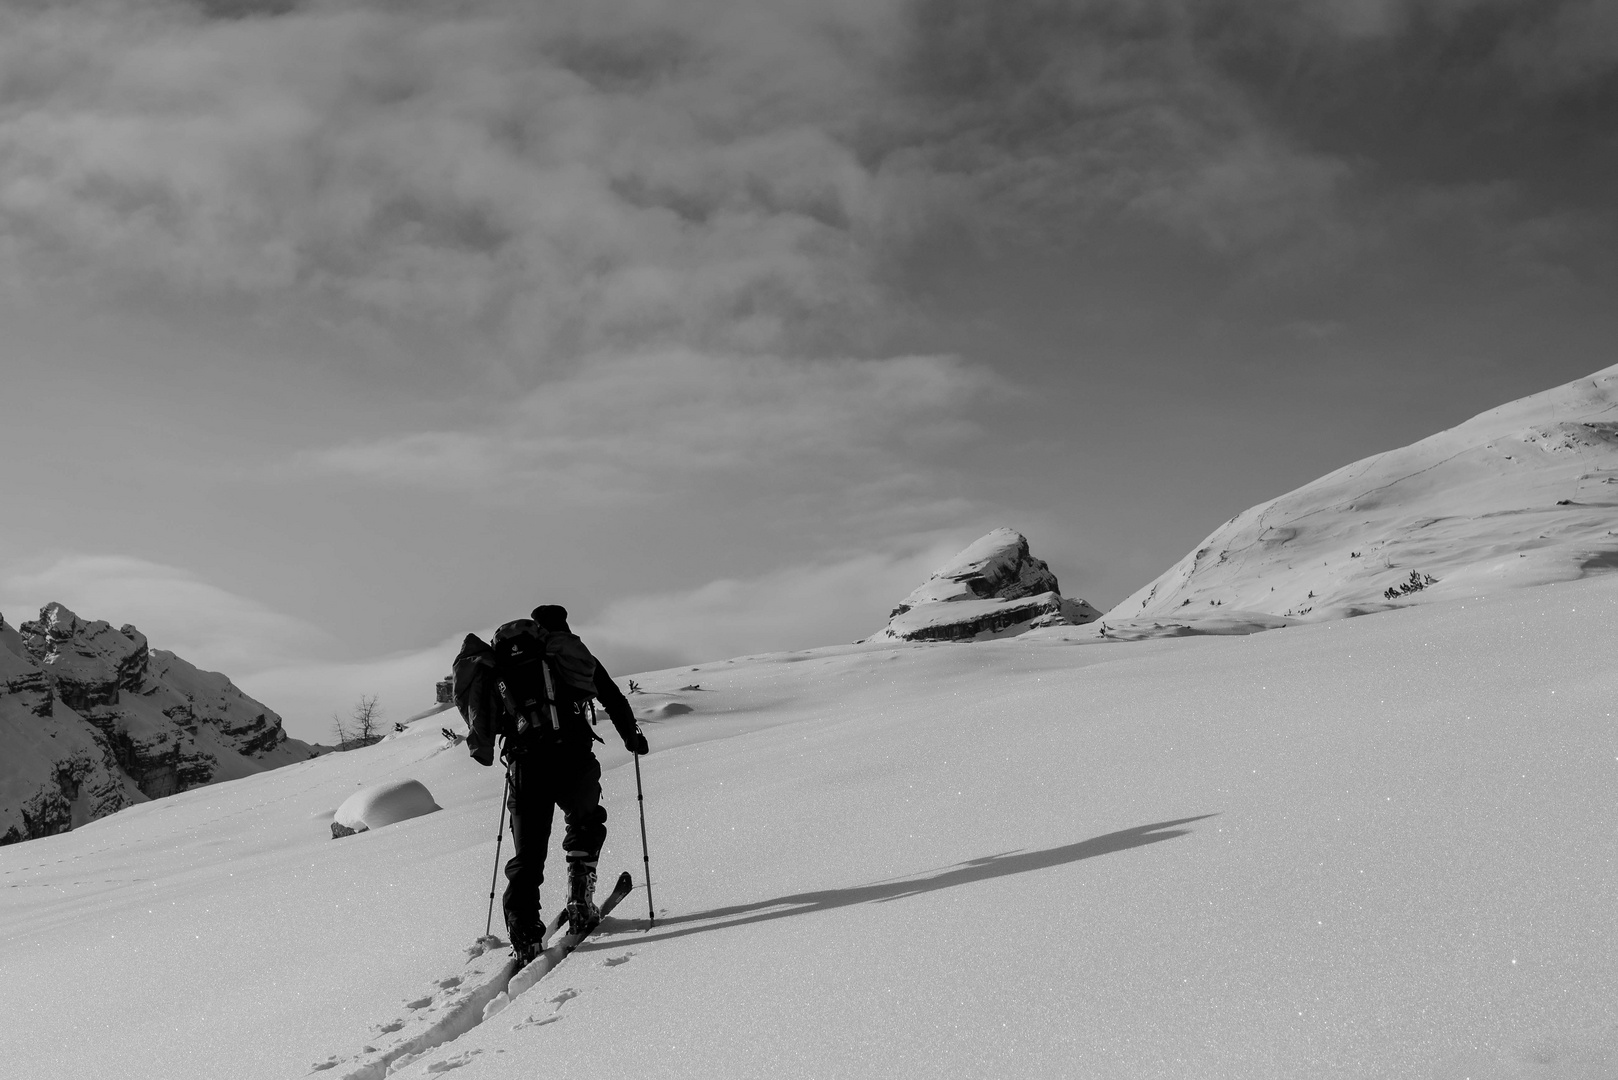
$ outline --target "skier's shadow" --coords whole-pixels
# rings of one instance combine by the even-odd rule
[[[1217,815],[1207,814],[1130,828],[1056,847],[1032,851],[1014,851],[971,860],[932,873],[907,876],[854,887],[805,892],[747,904],[729,906],[658,920],[654,932],[639,940],[660,940],[824,911],[864,903],[885,902],[993,878],[1036,871],[1164,841],[1190,833],[1181,826]],[[580,949],[615,947],[621,942],[588,942]]]

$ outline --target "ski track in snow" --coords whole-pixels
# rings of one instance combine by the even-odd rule
[[[348,1059],[335,1058],[312,1066],[310,1075],[323,1074],[344,1065],[340,1080],[377,1080],[468,1032],[482,1022],[485,1006],[504,992],[516,968],[509,955],[493,949],[471,959],[464,973],[434,980],[432,993],[407,1001],[403,1007],[416,1015],[396,1018],[376,1028],[379,1034],[397,1036],[384,1047],[368,1046]],[[466,1063],[470,1058],[464,1055],[450,1069]]]
[[[403,1008],[416,1015],[396,1018],[375,1028],[378,1034],[399,1036],[383,1047],[369,1044],[347,1059],[337,1056],[310,1066],[309,1077],[328,1073],[346,1065],[346,1069],[329,1080],[379,1080],[414,1063],[498,1015],[567,957],[548,952],[520,972],[502,944],[469,959],[467,972],[433,980],[431,992],[405,1002]],[[580,994],[567,988],[550,1000],[555,1009],[547,1016],[532,1015],[513,1028],[540,1026],[558,1021],[562,1005]],[[428,1074],[442,1073],[469,1063],[478,1049],[427,1066]],[[627,952],[619,958],[607,960],[604,966],[617,966],[628,961],[634,952]],[[618,920],[607,918],[596,932],[610,934]]]

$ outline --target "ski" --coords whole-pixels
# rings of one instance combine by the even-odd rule
[[[484,938],[471,953],[466,967],[459,974],[435,981],[425,994],[407,1003],[404,1011],[380,1030],[390,1038],[376,1038],[358,1054],[321,1064],[311,1076],[319,1075],[334,1080],[378,1080],[443,1045],[453,1041],[502,1010],[515,997],[548,972],[600,925],[600,918],[580,935],[564,934],[527,966],[519,969],[510,954],[488,948]],[[628,872],[621,874],[612,892],[600,906],[600,917],[604,919],[633,888]],[[543,929],[543,941],[552,940],[567,918],[565,906]]]
[[[626,871],[620,874],[611,893],[600,905],[598,918],[579,934],[564,934],[512,977],[506,989],[506,998],[514,999],[554,968],[586,938],[598,928],[602,920],[629,894],[633,887],[631,875]]]
[[[548,924],[542,928],[540,943],[541,951],[556,933],[560,927],[566,920],[566,906],[564,905]]]

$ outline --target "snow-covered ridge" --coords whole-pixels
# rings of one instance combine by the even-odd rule
[[[170,652],[149,649],[146,637],[130,624],[117,629],[103,621],[85,621],[60,604],[43,607],[38,619],[13,628],[0,617],[0,845],[59,833],[138,802],[308,759],[315,753],[307,744],[287,738],[278,715],[240,691],[222,674],[202,671]]]
[[[1011,635],[1040,626],[1084,624],[1099,616],[1099,611],[1084,601],[1063,598],[1056,578],[1044,561],[1032,557],[1026,537],[1010,528],[998,528],[968,546],[917,588],[891,613],[888,625],[869,640],[940,641],[965,641]]]
[[[1316,621],[1417,603],[1566,580],[1618,568],[1618,372],[1618,365],[1577,381],[1512,402],[1408,446],[1363,459],[1271,501],[1250,508],[1219,528],[1169,570],[1106,614],[1108,624],[1169,617],[1182,622],[1233,610]]]

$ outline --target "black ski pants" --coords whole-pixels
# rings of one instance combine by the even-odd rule
[[[537,937],[540,929],[540,892],[555,808],[561,808],[565,822],[563,844],[567,862],[595,866],[606,837],[606,810],[601,804],[600,765],[588,745],[582,748],[557,747],[523,754],[512,759],[508,802],[514,853],[504,866],[508,884],[502,901],[509,935],[515,945]]]

